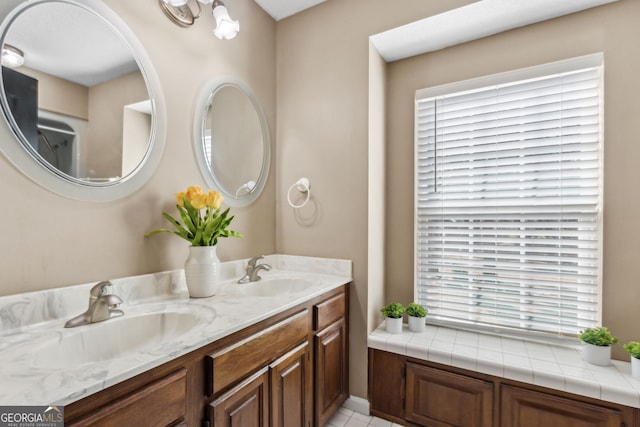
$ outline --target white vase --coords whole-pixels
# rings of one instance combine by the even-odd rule
[[[611,362],[611,346],[598,346],[586,343],[583,343],[582,354],[582,359],[587,362],[595,365],[602,366],[609,366]]]
[[[398,334],[402,333],[403,321],[402,317],[398,318],[391,318],[387,317],[385,320],[385,328],[387,332],[394,334]]]
[[[209,297],[215,295],[218,291],[220,287],[220,261],[216,253],[216,246],[189,246],[189,255],[185,262],[185,274],[187,286],[190,297],[195,298]]]
[[[408,322],[409,328],[411,331],[420,333],[425,331],[425,317],[417,317],[408,315]]]
[[[636,379],[640,380],[640,359],[631,356],[631,367],[632,377]]]

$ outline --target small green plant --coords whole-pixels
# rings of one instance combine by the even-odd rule
[[[402,304],[398,303],[392,303],[382,308],[381,311],[384,316],[388,318],[401,318],[405,310],[404,306]]]
[[[632,341],[623,345],[624,349],[633,357],[637,359],[640,359],[640,343],[638,342]]]
[[[426,317],[426,316],[428,312],[423,306],[414,302],[411,303],[407,305],[406,310],[405,310],[408,315],[414,317],[421,317],[419,318]]]
[[[617,337],[613,336],[610,332],[607,327],[598,327],[596,328],[588,328],[578,334],[578,338],[584,342],[590,344],[598,346],[609,346],[618,342]]]

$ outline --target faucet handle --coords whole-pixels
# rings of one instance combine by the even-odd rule
[[[91,297],[95,297],[96,298],[103,295],[107,292],[107,287],[112,286],[112,282],[108,280],[104,281],[102,281],[98,283],[91,288],[90,293]]]
[[[251,267],[255,267],[257,263],[259,260],[264,258],[264,256],[262,255],[257,255],[259,256],[252,257],[248,262],[248,266]]]

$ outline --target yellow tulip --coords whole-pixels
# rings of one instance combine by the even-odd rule
[[[206,206],[210,207],[211,208],[216,209],[220,208],[221,205],[224,198],[219,192],[210,189],[206,197]]]
[[[185,192],[180,192],[175,194],[177,201],[178,206],[183,207],[184,205],[183,196],[187,196]]]
[[[191,202],[197,197],[202,194],[202,190],[200,186],[189,186],[186,191],[187,199]]]

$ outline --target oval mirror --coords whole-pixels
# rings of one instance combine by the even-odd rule
[[[270,140],[269,131],[263,111],[253,91],[244,83],[236,79],[227,78],[223,80],[212,80],[203,91],[196,108],[194,148],[201,172],[208,186],[221,192],[225,197],[225,203],[230,206],[246,206],[255,200],[263,189],[269,173],[270,155]]]
[[[0,98],[3,114],[15,139],[1,138],[0,150],[16,167],[45,188],[68,197],[81,200],[108,201],[129,195],[145,183],[159,162],[162,153],[164,113],[159,81],[143,48],[133,33],[115,12],[98,0],[37,0],[33,1],[3,0],[0,10],[2,21],[0,32],[2,51],[2,65]]]

